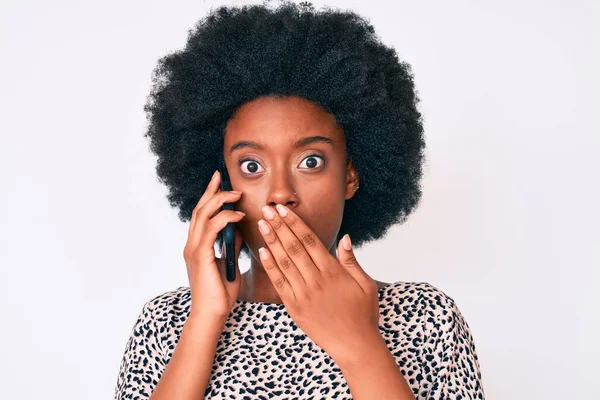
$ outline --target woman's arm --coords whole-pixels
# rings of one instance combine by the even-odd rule
[[[378,334],[371,338],[365,337],[364,349],[349,349],[349,353],[354,352],[355,356],[353,360],[342,362],[336,360],[349,387],[353,399],[357,400],[366,399],[409,400],[415,400],[414,393],[399,369],[394,358],[382,337]]]
[[[133,398],[158,400],[163,399],[202,399],[208,385],[217,344],[225,322],[222,318],[201,317],[202,313],[188,317],[170,360],[166,362],[166,353],[161,346],[160,331],[157,325],[154,308],[157,304],[157,299],[152,299],[145,304],[140,313],[129,337],[121,363],[114,395],[114,400],[120,400]]]
[[[204,318],[189,317],[184,326],[179,341],[176,346],[172,357],[150,398],[152,400],[165,400],[203,399],[210,377],[217,344],[225,322],[208,316]]]
[[[441,291],[441,296],[437,296],[438,304],[443,304],[448,313],[447,315],[439,315],[438,319],[445,319],[450,322],[449,329],[435,329],[437,340],[434,346],[427,349],[426,357],[436,362],[435,366],[436,374],[428,392],[426,398],[463,399],[485,399],[479,361],[473,337],[469,326],[454,300],[446,296]],[[439,328],[445,325],[436,324]]]
[[[133,327],[122,357],[116,385],[114,392],[114,399],[119,400],[130,398],[148,398],[154,387],[158,382],[161,374],[165,367],[165,362],[153,314],[154,299],[145,303]]]

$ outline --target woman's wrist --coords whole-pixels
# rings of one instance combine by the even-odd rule
[[[183,329],[191,333],[195,336],[197,334],[205,337],[209,334],[214,336],[218,339],[223,329],[226,319],[226,318],[219,317],[207,314],[191,314],[186,321]]]

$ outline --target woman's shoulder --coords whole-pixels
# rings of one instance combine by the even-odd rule
[[[158,294],[149,299],[147,303],[157,306],[158,305],[166,303],[178,303],[188,301],[191,299],[191,295],[190,288],[186,286],[180,286],[178,288]]]
[[[452,315],[455,315],[460,313],[454,300],[443,291],[437,287],[427,282],[413,282],[397,281],[379,289],[379,295],[380,307],[385,315],[400,320],[405,324],[417,322],[422,323],[432,322],[432,320],[447,319]]]
[[[380,330],[400,366],[410,367],[406,360],[407,349],[415,354],[421,371],[425,371],[424,382],[435,382],[423,393],[426,398],[484,398],[479,361],[474,339],[469,326],[453,298],[432,284],[425,282],[395,282],[380,290]],[[408,376],[409,383],[413,383],[415,378]]]
[[[432,305],[436,305],[440,307],[444,307],[449,305],[453,305],[454,300],[443,291],[435,286],[427,282],[414,282],[398,281],[396,282],[388,283],[378,282],[380,296],[392,302],[411,302],[424,301],[432,302]]]
[[[168,323],[174,320],[186,319],[189,314],[191,299],[191,295],[190,288],[182,286],[181,287],[155,295],[146,301],[144,305],[144,309],[147,313],[147,317],[153,319],[155,323]]]
[[[409,335],[415,331],[421,331],[422,337],[418,340],[422,340],[426,337],[435,338],[433,345],[440,342],[449,343],[459,338],[473,348],[473,340],[470,328],[454,299],[437,287],[427,282],[406,282],[400,281],[391,284],[379,291],[380,301],[380,328],[395,334],[401,333]]]

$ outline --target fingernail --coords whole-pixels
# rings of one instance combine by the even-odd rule
[[[279,204],[277,204],[276,207],[277,210],[280,215],[280,216],[284,217],[288,215],[288,211],[287,210],[283,205]]]
[[[269,206],[264,206],[262,209],[262,210],[264,214],[268,219],[272,220],[274,217],[275,216],[273,211],[272,210]]]
[[[351,250],[351,242],[350,238],[348,234],[346,234],[342,240],[342,245],[345,249],[346,250]]]
[[[267,258],[266,250],[262,247],[260,247],[259,250],[259,255],[262,260],[266,261],[268,257]]]
[[[264,234],[268,234],[270,233],[270,229],[266,221],[265,221],[261,219],[258,223],[259,227],[259,228],[263,233]]]
[[[230,192],[234,194],[240,194],[243,192],[239,191],[231,190]]]
[[[212,177],[211,178],[212,181],[217,175],[218,171],[219,170],[215,170],[215,172],[214,172]]]

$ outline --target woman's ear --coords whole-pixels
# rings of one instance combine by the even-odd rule
[[[346,184],[346,188],[345,199],[347,200],[353,197],[359,186],[359,176],[356,170],[353,165],[350,159],[347,164]]]

